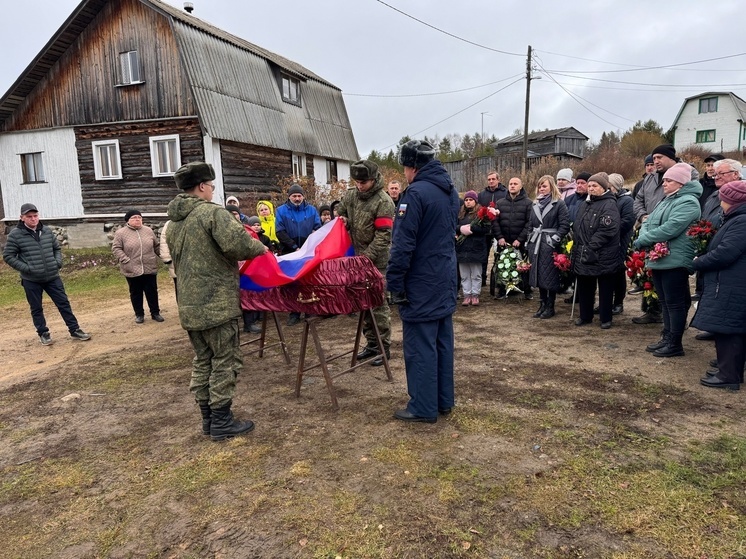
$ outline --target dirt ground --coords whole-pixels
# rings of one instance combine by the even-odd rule
[[[551,517],[552,494],[536,495],[531,481],[550,476],[576,454],[595,449],[623,462],[634,459],[636,441],[674,441],[664,452],[674,455],[690,442],[744,434],[746,391],[733,393],[703,388],[697,383],[715,352],[712,342],[695,341],[693,329],[685,334],[686,357],[663,360],[643,351],[644,345],[657,339],[659,327],[631,325],[630,318],[639,314],[639,298],[629,297],[611,329],[572,326],[569,305],[557,301],[557,316],[547,321],[530,318],[539,303],[512,296],[506,303],[484,296],[482,306],[456,309],[456,411],[432,425],[395,422],[391,414],[407,402],[399,320],[393,312],[392,383],[387,382],[382,368],[363,367],[335,380],[341,410],[334,412],[322,378],[307,378],[297,399],[294,384],[302,326],[284,327],[294,364],[286,366],[277,348],[268,349],[263,359],[247,354],[233,411],[256,422],[255,432],[226,444],[211,443],[199,434],[199,413],[188,391],[192,350],[180,325],[172,290],[166,280],[160,284],[164,323],[135,324],[126,294],[103,303],[82,297],[72,303],[82,327],[94,336],[89,342],[71,341],[58,314],[46,304],[55,345],[43,348],[34,334],[25,304],[4,309],[1,316],[0,379],[0,480],[4,487],[0,507],[9,557],[199,557],[222,558],[275,557],[741,557],[734,542],[719,556],[718,534],[700,536],[689,555],[677,554],[675,543],[650,528],[618,529],[623,511],[607,519],[583,518],[576,526]],[[344,316],[324,321],[320,328],[327,350],[349,350],[357,320]],[[577,448],[570,433],[581,433],[583,448]],[[741,523],[746,510],[733,512]]]

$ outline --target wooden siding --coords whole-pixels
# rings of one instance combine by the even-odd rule
[[[227,141],[221,141],[221,155],[224,191],[229,195],[234,194],[254,192],[265,193],[276,192],[280,189],[277,185],[279,180],[292,174],[292,154],[286,151],[243,144]]]
[[[168,202],[179,192],[172,177],[152,177],[149,137],[173,134],[179,134],[181,159],[182,163],[204,159],[202,138],[197,118],[183,119],[80,127],[75,129],[76,145],[79,163],[83,205],[86,214],[124,213],[127,209],[136,208],[144,212],[165,212]],[[122,180],[95,180],[92,141],[118,138],[122,171]]]
[[[137,0],[118,0],[107,4],[84,30],[8,120],[3,123],[2,130],[23,130],[131,120],[141,120],[196,115],[196,107],[181,62],[169,19]],[[138,50],[144,84],[115,87],[118,81],[119,52]]]

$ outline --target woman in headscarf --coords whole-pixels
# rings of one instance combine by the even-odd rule
[[[280,244],[276,234],[274,208],[273,204],[267,200],[262,200],[257,203],[257,215],[260,220],[264,234],[269,238],[271,245],[270,249],[275,253],[280,252]]]

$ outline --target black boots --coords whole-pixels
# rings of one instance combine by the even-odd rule
[[[555,307],[554,300],[550,299],[551,300],[547,300],[543,311],[538,318],[544,319],[548,319],[555,316]]]
[[[243,421],[235,420],[231,411],[231,401],[228,404],[220,408],[211,408],[210,429],[210,436],[213,441],[222,441],[250,431],[254,429],[254,424],[251,420]]]
[[[380,355],[369,364],[372,366],[378,367],[379,366],[383,366],[383,357]],[[391,359],[390,349],[388,347],[384,347],[384,349],[387,361]]]
[[[208,402],[198,402],[202,417],[202,434],[206,436],[210,436],[211,418],[211,410]]]
[[[682,344],[682,334],[675,334],[671,333],[667,344],[659,349],[653,352],[653,356],[658,357],[669,357],[684,356],[684,350]]]
[[[664,329],[661,333],[661,338],[656,342],[650,344],[646,346],[646,351],[651,353],[661,349],[667,345],[670,339],[671,333]]]
[[[545,309],[547,304],[545,300],[541,300],[540,306],[536,312],[531,316],[534,318],[541,318],[541,316]]]

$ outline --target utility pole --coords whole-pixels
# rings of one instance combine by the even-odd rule
[[[527,54],[526,77],[526,95],[525,108],[524,131],[521,172],[524,179],[525,180],[527,168],[528,146],[529,118],[530,95],[531,73],[531,66],[532,48],[529,44]]]

